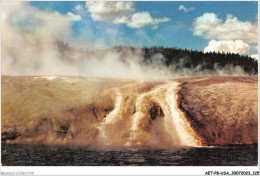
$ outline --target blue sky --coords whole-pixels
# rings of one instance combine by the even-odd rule
[[[80,2],[73,1],[73,2],[62,1],[54,2],[35,1],[29,3],[41,10],[51,12],[56,11],[65,16],[69,12],[82,18],[73,22],[72,33],[75,38],[90,40],[94,43],[101,42],[105,45],[109,46],[120,45],[143,46],[159,46],[185,48],[190,49],[203,51],[204,50],[229,51],[236,52],[243,54],[256,54],[258,45],[256,28],[257,24],[258,6],[258,2],[254,1],[240,2],[242,1],[220,2],[203,1],[185,2],[178,1],[176,2],[165,2],[155,1],[151,2],[147,1],[141,2],[131,2],[131,4],[122,4],[127,6],[117,5],[109,11],[107,4],[99,4],[98,9],[96,4],[88,4],[82,1]],[[116,6],[120,13],[112,13]],[[116,18],[126,20],[116,23],[115,20]],[[227,21],[228,13],[233,16]],[[135,14],[136,16],[137,21],[134,21]],[[227,28],[231,29],[230,34]],[[142,18],[141,22],[136,22]],[[222,35],[216,33],[226,33]],[[251,36],[245,36],[250,33]]]

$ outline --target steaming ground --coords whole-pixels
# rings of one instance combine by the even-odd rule
[[[76,77],[50,77],[2,76],[2,119],[1,138],[4,143],[28,143],[54,145],[72,145],[142,147],[166,147],[212,145],[243,144],[257,143],[258,113],[258,100],[257,77],[210,77],[172,80],[146,81],[130,79],[111,79]]]

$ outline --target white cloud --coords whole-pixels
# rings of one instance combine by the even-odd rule
[[[86,7],[89,12],[90,12],[92,19],[98,21],[109,20],[113,19],[117,17],[121,17],[127,15],[129,12],[134,11],[134,3],[132,2],[126,1],[116,2],[108,1],[104,2],[100,1],[88,1],[90,2],[86,2]]]
[[[187,12],[189,12],[194,10],[196,8],[192,7],[187,8],[183,5],[180,5],[178,9],[178,11],[184,10],[182,11]]]
[[[80,21],[81,20],[81,16],[80,15],[76,15],[70,12],[68,12],[67,15],[72,21]]]
[[[206,39],[225,40],[242,40],[246,42],[252,43],[258,41],[258,28],[257,23],[255,23],[248,21],[241,21],[237,19],[237,18],[230,14],[227,15],[226,19],[227,20],[223,22],[221,19],[219,19],[215,13],[204,13],[203,15],[195,19],[193,25],[193,34],[197,36],[200,36]]]
[[[140,28],[153,23],[153,21],[154,21],[149,12],[141,12],[137,13],[134,13],[131,18],[130,20],[127,24],[128,27],[135,28]]]
[[[251,57],[257,60],[258,60],[258,54],[252,54]]]
[[[165,17],[163,18],[154,18],[151,16],[149,12],[137,12],[139,13],[134,13],[131,18],[129,22],[127,24],[128,27],[135,28],[139,28],[143,27],[147,25],[152,25],[153,27],[157,27],[157,24],[164,22],[168,22],[170,19]]]
[[[116,24],[127,23],[129,22],[128,18],[125,16],[121,17],[116,17],[113,22],[114,23]]]
[[[153,18],[150,13],[146,11],[144,12],[131,13],[135,11],[133,2],[124,1],[122,2],[113,2],[109,1],[105,2],[95,1],[96,2],[91,1],[93,2],[86,2],[86,7],[87,9],[90,13],[93,20],[100,21],[110,21],[116,24],[126,24],[128,27],[133,28],[141,28],[150,25],[152,29],[156,29],[158,28],[158,24],[163,22],[167,22],[171,19],[165,17],[161,18]]]
[[[81,15],[79,16],[84,16],[88,15],[88,13],[84,5],[77,5],[73,8],[73,12],[76,14]]]
[[[114,21],[114,23],[125,23],[128,27],[133,28],[141,28],[145,26],[150,25],[152,26],[152,29],[157,29],[159,23],[166,22],[170,21],[170,19],[165,17],[161,18],[153,18],[150,14],[149,12],[138,12],[133,14],[130,19],[126,18],[127,17],[116,18]]]
[[[211,52],[215,51],[216,52],[227,52],[234,53],[245,54],[249,53],[250,46],[246,43],[241,40],[234,40],[236,41],[228,40],[217,41],[215,40],[211,40],[208,45],[204,50],[204,52]]]
[[[74,11],[75,10],[79,11],[83,9],[83,5],[77,5],[74,7]]]

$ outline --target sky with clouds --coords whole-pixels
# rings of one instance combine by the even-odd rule
[[[184,48],[202,51],[218,51],[231,52],[256,56],[258,47],[258,2],[251,1],[243,2],[239,1],[223,2],[215,2],[205,1],[183,2],[179,1],[171,2],[154,1],[132,2],[128,1],[116,2],[101,2],[67,1],[63,2],[59,1],[55,2],[34,1],[21,5],[15,13],[20,13],[20,20],[13,21],[13,26],[15,25],[21,28],[30,28],[31,31],[35,26],[45,24],[47,31],[56,31],[48,33],[51,35],[60,35],[63,40],[69,43],[80,46],[97,47],[106,47],[118,45],[141,46],[158,46]],[[45,34],[39,32],[39,35],[48,35],[45,29]],[[24,6],[28,10],[21,10]],[[22,19],[23,15],[26,18]]]

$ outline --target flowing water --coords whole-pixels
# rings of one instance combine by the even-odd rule
[[[106,116],[98,127],[98,144],[105,146],[117,145],[128,146],[152,146],[156,147],[163,146],[199,146],[200,144],[199,138],[195,133],[177,107],[177,100],[176,94],[178,83],[172,81],[156,86],[150,90],[136,95],[135,100],[133,105],[129,105],[135,107],[135,112],[132,114],[124,114],[123,111],[128,108],[125,101],[127,95],[122,94],[118,87],[115,91],[115,102],[114,109]],[[123,130],[118,130],[117,133],[127,134],[122,136],[112,139],[115,134],[112,129],[116,127],[116,125],[121,123],[127,124]]]
[[[185,146],[197,146],[197,142],[194,136],[190,134],[195,134],[190,132],[192,131],[192,130],[190,126],[186,120],[181,115],[180,111],[177,109],[177,105],[176,101],[174,97],[175,94],[172,92],[176,92],[177,85],[175,82],[174,86],[175,85],[174,87],[169,86],[169,87],[167,91],[167,103],[169,104],[171,112],[171,116],[170,117],[175,125],[176,130],[178,134],[178,136],[180,140],[180,145]]]
[[[116,96],[115,107],[111,113],[106,116],[107,117],[103,119],[103,121],[97,128],[99,132],[99,143],[103,145],[108,145],[110,144],[108,138],[109,140],[109,136],[106,135],[110,133],[106,130],[109,130],[109,128],[107,128],[107,126],[113,124],[113,122],[115,122],[117,118],[121,113],[120,113],[122,102],[122,95],[120,91],[121,90],[116,89],[116,93],[115,94]]]
[[[202,147],[196,148],[192,147],[169,149],[111,149],[101,150],[82,147],[72,147],[50,146],[27,145],[15,144],[2,144],[2,165],[7,166],[256,166],[258,162],[258,147],[254,145],[219,147]]]

